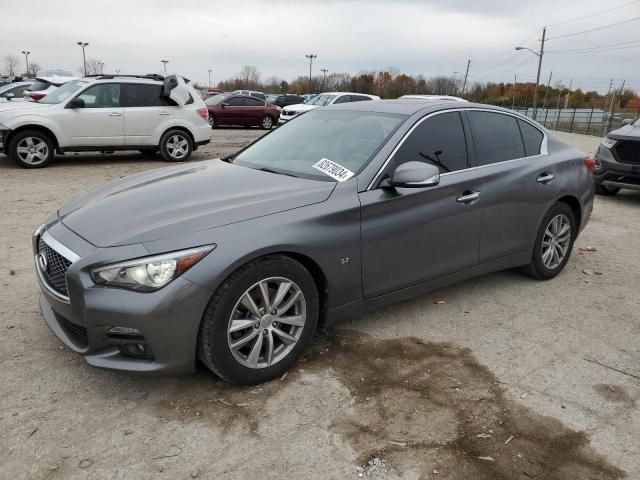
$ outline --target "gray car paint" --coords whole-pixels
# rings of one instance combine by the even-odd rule
[[[383,169],[391,153],[409,130],[427,114],[473,108],[515,114],[498,108],[472,104],[452,107],[451,103],[384,101],[325,107],[332,109],[406,114],[406,121],[354,179],[341,183],[299,179],[246,168],[217,160],[178,166],[135,175],[108,184],[75,201],[47,220],[46,229],[52,236],[81,257],[68,270],[69,303],[62,302],[43,288],[42,312],[48,324],[59,338],[93,365],[107,368],[143,371],[184,372],[194,369],[198,326],[211,295],[228,275],[246,262],[269,253],[283,252],[308,265],[326,296],[322,321],[332,322],[477,275],[528,263],[541,219],[550,206],[563,197],[576,204],[581,229],[586,224],[593,203],[593,182],[583,163],[584,154],[565,145],[545,131],[547,154],[477,168],[473,162],[469,169],[441,176],[440,186],[423,189],[379,189],[376,184],[388,173]],[[179,278],[154,293],[142,293],[93,285],[89,272],[92,267],[212,243],[215,249]],[[138,327],[149,340],[156,357],[155,361],[123,358],[105,342],[104,328],[115,325]],[[59,325],[58,315],[89,330],[89,346],[75,344]],[[455,201],[466,190],[481,191],[478,201],[465,206]],[[536,181],[537,175],[554,171],[555,181],[545,186]]]

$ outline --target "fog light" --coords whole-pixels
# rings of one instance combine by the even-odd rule
[[[130,336],[128,335],[136,336],[134,335],[140,336],[142,335],[141,331],[137,329],[128,327],[122,327],[116,326],[110,328],[106,330],[106,333],[112,335],[125,335]]]

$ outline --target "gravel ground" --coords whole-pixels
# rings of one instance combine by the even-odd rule
[[[91,369],[75,353],[65,350],[45,326],[39,314],[30,247],[30,232],[53,210],[96,185],[141,170],[166,166],[163,162],[127,153],[108,155],[67,155],[43,170],[22,170],[0,155],[2,215],[0,219],[1,284],[0,303],[0,479],[172,479],[299,478],[312,479],[365,478],[412,479],[601,479],[640,478],[640,372],[638,272],[640,268],[640,193],[624,192],[613,198],[597,198],[591,222],[576,243],[576,250],[564,273],[550,282],[536,282],[509,271],[481,277],[345,322],[335,331],[316,337],[313,348],[285,378],[254,388],[230,388],[203,369],[188,377],[149,377]],[[195,161],[233,152],[263,133],[252,129],[214,130],[212,143],[194,154]],[[592,154],[599,140],[576,135],[561,137]]]

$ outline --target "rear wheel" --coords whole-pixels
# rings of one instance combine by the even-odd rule
[[[266,115],[261,119],[260,126],[261,128],[265,130],[270,130],[273,126],[274,122],[272,117],[268,115]]]
[[[25,168],[40,168],[45,166],[54,158],[54,146],[49,136],[39,131],[28,130],[17,133],[11,140],[8,151],[10,157],[19,165]]]
[[[208,117],[208,122],[211,128],[214,129],[218,126],[217,125],[216,119],[214,115],[210,113]]]
[[[312,275],[298,262],[286,256],[269,256],[243,266],[227,278],[213,296],[205,312],[199,333],[198,346],[198,356],[206,366],[222,378],[232,383],[245,385],[256,384],[278,377],[290,368],[308,345],[316,328],[319,309],[318,293]]]
[[[536,279],[543,280],[553,278],[563,270],[570,256],[575,238],[577,234],[577,223],[572,209],[566,203],[556,203],[550,209],[543,220],[538,232],[530,264],[524,266],[521,270],[526,274]]]
[[[193,150],[193,142],[188,134],[181,130],[169,130],[162,136],[159,147],[161,157],[166,161],[178,162],[190,160],[189,159]]]
[[[620,188],[614,187],[609,187],[596,182],[595,187],[596,193],[600,195],[607,196],[615,196],[620,190]]]

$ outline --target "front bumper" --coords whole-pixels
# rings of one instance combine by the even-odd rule
[[[40,307],[46,323],[53,333],[70,349],[82,355],[89,364],[96,367],[118,370],[140,372],[187,373],[194,370],[196,359],[196,343],[201,318],[211,295],[209,291],[181,277],[155,292],[147,293],[97,286],[90,280],[89,265],[95,264],[98,256],[104,257],[104,249],[94,248],[94,252],[73,262],[67,271],[66,278],[68,294],[67,301],[54,294],[41,274],[37,276],[41,290]],[[71,246],[68,240],[76,235],[58,223],[48,231],[54,237],[64,229],[65,242],[70,250],[80,245]],[[114,335],[106,331],[113,327],[122,327],[139,330],[140,335]]]
[[[611,187],[640,190],[640,163],[636,164],[624,163],[618,162],[611,151],[604,146],[600,145],[595,155],[596,167],[594,174],[594,179],[596,183]]]

